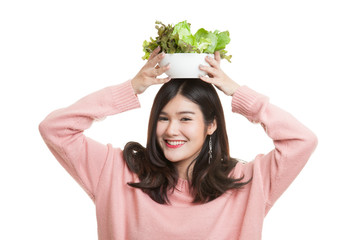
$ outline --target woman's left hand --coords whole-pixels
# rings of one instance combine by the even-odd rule
[[[215,57],[216,58],[214,58],[207,56],[205,59],[207,63],[211,66],[208,66],[200,65],[200,70],[205,71],[208,75],[210,77],[204,76],[200,76],[200,79],[211,84],[213,84],[219,89],[229,96],[232,96],[240,86],[239,84],[234,81],[224,73],[220,67],[220,63],[221,59],[220,57],[220,53],[218,51],[214,53]]]

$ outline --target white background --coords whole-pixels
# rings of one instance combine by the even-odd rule
[[[359,226],[360,203],[359,124],[359,104],[360,56],[360,9],[356,1],[345,0],[259,1],[187,1],[87,1],[73,0],[53,1],[37,0],[29,1],[5,0],[0,2],[0,107],[1,115],[0,136],[1,141],[0,190],[0,239],[98,239],[94,204],[80,187],[64,170],[47,149],[38,132],[38,124],[49,113],[58,108],[67,106],[87,94],[107,86],[121,83],[133,77],[144,63],[142,59],[142,44],[144,40],[156,36],[155,19],[172,24],[186,19],[191,23],[193,32],[202,27],[209,30],[230,30],[231,42],[227,49],[233,56],[232,63],[222,62],[223,69],[235,80],[270,97],[272,102],[290,112],[316,133],[320,144],[301,174],[278,201],[265,219],[262,239],[360,239]],[[104,143],[110,142],[115,146],[123,147],[127,141],[134,140],[145,143],[149,109],[158,87],[154,87],[140,96],[142,108],[111,117],[94,125],[86,134]],[[232,156],[250,161],[259,153],[265,153],[272,149],[272,144],[259,125],[253,125],[241,116],[231,113],[230,98],[220,93],[226,114]]]

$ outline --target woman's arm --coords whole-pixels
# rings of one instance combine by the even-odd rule
[[[296,119],[292,115],[269,102],[268,98],[260,94],[245,86],[241,86],[233,96],[232,103],[233,111],[243,115],[250,121],[254,123],[260,123],[269,137],[272,139],[275,147],[271,152],[265,155],[258,155],[254,161],[253,172],[259,176],[263,188],[264,198],[266,202],[266,211],[268,211],[274,203],[292,182],[300,172],[315,149],[317,145],[317,138],[312,131],[311,131]]]
[[[266,96],[260,94],[245,86],[241,86],[228,77],[220,68],[220,56],[217,51],[214,58],[206,58],[211,67],[203,66],[199,67],[208,73],[209,77],[201,77],[202,80],[213,84],[223,91],[226,95],[233,96],[232,103],[233,111],[243,115],[253,123],[260,123],[268,135],[274,142],[275,149],[266,155],[260,155],[255,159],[253,173],[260,179],[266,206],[266,212],[286,189],[299,173],[317,146],[317,137],[306,127],[297,120],[289,113],[271,104]]]
[[[108,87],[87,96],[83,98],[69,107],[57,110],[48,115],[39,125],[40,132],[45,142],[53,154],[61,164],[69,173],[84,189],[94,201],[95,193],[100,177],[102,169],[107,159],[111,145],[106,146],[86,137],[83,132],[90,127],[94,120],[102,119],[108,116],[123,112],[140,106],[137,95],[143,92],[150,86],[154,84],[160,84],[169,81],[171,78],[157,78],[157,76],[163,74],[170,66],[158,67],[158,64],[165,54],[158,54],[161,48],[158,48],[150,55],[149,60],[133,79],[119,85]]]
[[[83,132],[90,127],[94,120],[99,119],[135,108],[139,107],[140,105],[132,87],[130,80],[122,84],[106,88],[86,96],[70,106],[62,109],[57,110],[51,113],[40,123],[39,128],[42,137],[52,153],[60,163],[68,172],[82,187],[93,200],[95,192],[101,173],[102,168],[107,158],[108,150],[110,146],[106,146],[95,141],[85,136]]]

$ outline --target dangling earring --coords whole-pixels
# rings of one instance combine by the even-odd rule
[[[212,139],[210,134],[209,145],[209,157],[208,161],[209,165],[210,165],[212,158]]]

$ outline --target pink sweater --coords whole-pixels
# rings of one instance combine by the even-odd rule
[[[103,145],[85,136],[82,132],[91,126],[93,120],[116,114],[139,107],[139,102],[131,86],[131,81],[98,91],[83,98],[69,107],[57,110],[48,115],[39,127],[42,137],[53,154],[60,163],[82,187],[95,203],[98,228],[98,235],[100,240],[143,240],[147,239],[164,240],[203,240],[207,239],[218,240],[230,240],[234,239],[249,240],[261,240],[263,220],[269,210],[302,169],[317,145],[317,139],[315,135],[288,113],[269,103],[268,98],[242,85],[232,98],[232,111],[243,115],[252,122],[261,123],[266,132],[273,140],[275,149],[265,155],[258,155],[251,163],[238,163],[233,173],[236,178],[244,174],[246,179],[253,176],[253,181],[243,189],[229,191],[218,198],[206,204],[192,204],[188,181],[180,179],[176,189],[169,197],[172,205],[162,205],[155,202],[140,190],[128,186],[127,182],[137,181],[138,177],[128,169],[122,155],[122,150],[111,145]]]

